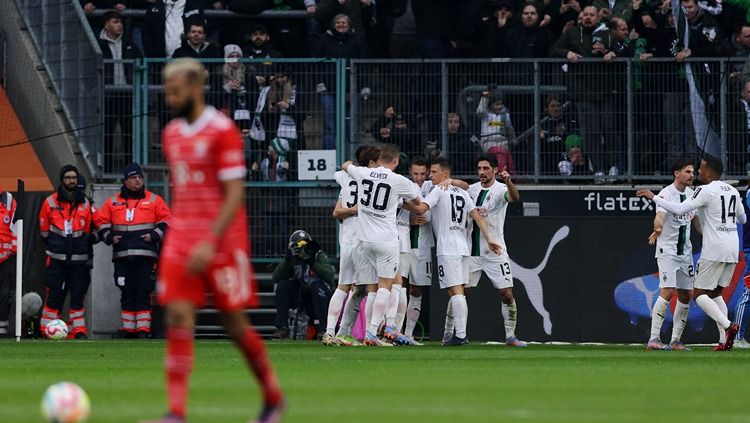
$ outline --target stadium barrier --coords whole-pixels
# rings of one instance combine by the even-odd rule
[[[689,59],[690,70],[667,59],[636,60],[620,58],[608,64],[593,58],[574,65],[557,59],[439,60],[244,59],[245,90],[224,90],[222,73],[226,64],[221,58],[205,62],[211,73],[207,86],[209,101],[234,118],[247,137],[250,163],[262,156],[274,137],[288,140],[290,168],[285,180],[323,180],[326,175],[299,175],[298,154],[330,168],[352,153],[358,145],[382,140],[398,144],[407,155],[444,153],[453,159],[458,176],[473,176],[472,157],[481,152],[491,152],[520,179],[536,182],[567,183],[668,180],[670,162],[683,155],[698,155],[702,150],[722,158],[730,178],[747,179],[747,117],[740,101],[742,61],[734,59]],[[133,109],[132,144],[114,142],[115,149],[104,146],[103,173],[116,176],[112,163],[123,163],[133,157],[152,164],[164,163],[157,134],[169,117],[161,93],[159,72],[167,60],[145,59],[133,64],[133,82],[123,86],[104,86],[105,140],[111,140],[111,122],[123,110]],[[286,95],[293,103],[287,111],[272,107],[268,94],[281,98]],[[263,94],[264,84],[285,79],[281,84]],[[336,152],[322,156],[312,152],[336,148]],[[486,114],[491,108],[495,102],[498,114]],[[258,110],[260,96],[267,102]],[[112,62],[105,61],[104,69],[111,69]]]

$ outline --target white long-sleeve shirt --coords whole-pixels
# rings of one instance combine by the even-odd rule
[[[654,196],[654,201],[660,208],[677,215],[684,215],[694,210],[698,211],[703,233],[703,246],[701,254],[702,259],[721,262],[734,263],[738,262],[740,237],[739,239],[737,224],[746,224],[747,218],[738,191],[733,187],[721,181],[714,181],[706,185],[696,188],[692,198],[681,203],[672,202],[658,196]]]

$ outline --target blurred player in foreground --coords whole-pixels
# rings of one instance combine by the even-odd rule
[[[263,391],[264,405],[256,423],[280,422],[285,405],[284,399],[268,359],[263,342],[247,318],[244,309],[256,303],[253,287],[254,276],[248,263],[249,249],[244,204],[244,179],[246,171],[242,138],[233,122],[204,102],[205,68],[193,59],[180,59],[169,63],[164,69],[165,100],[175,118],[163,130],[163,147],[170,169],[173,188],[172,222],[160,260],[158,293],[159,301],[166,306],[167,332],[166,370],[169,404],[169,414],[155,423],[177,423],[185,421],[189,377],[194,361],[193,342],[196,309],[204,304],[206,290],[211,292],[227,332],[245,357]]]
[[[693,294],[696,304],[710,317],[716,322],[720,332],[720,340],[715,351],[727,351],[731,350],[739,328],[737,324],[730,321],[727,316],[727,307],[722,295],[723,288],[729,285],[738,260],[739,247],[736,223],[745,224],[747,218],[741,203],[741,199],[736,189],[720,180],[723,170],[723,163],[713,156],[705,156],[700,165],[699,179],[704,184],[696,189],[691,199],[680,203],[669,201],[654,195],[650,190],[638,190],[637,195],[654,201],[660,208],[677,215],[683,215],[697,209],[701,221],[703,237],[703,247],[696,271],[695,288]]]

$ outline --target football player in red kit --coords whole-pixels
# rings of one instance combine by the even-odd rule
[[[168,63],[163,72],[166,102],[175,118],[163,129],[162,144],[169,167],[172,187],[172,220],[160,258],[157,290],[159,301],[166,306],[167,334],[166,371],[170,412],[159,423],[185,422],[189,376],[193,365],[195,310],[203,305],[206,291],[212,292],[215,306],[220,310],[225,328],[246,359],[263,391],[265,405],[255,423],[280,422],[285,406],[285,402],[261,339],[243,310],[255,304],[254,277],[249,262],[248,228],[244,203],[244,181],[246,170],[242,138],[234,122],[204,102],[205,68],[193,59],[181,59]]]

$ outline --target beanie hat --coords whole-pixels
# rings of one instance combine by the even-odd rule
[[[234,53],[238,53],[242,58],[243,54],[242,50],[238,45],[234,44],[229,44],[224,47],[224,54],[225,62],[229,63],[233,63],[237,61],[236,57],[230,59],[230,55]]]
[[[289,151],[289,141],[284,138],[274,138],[271,142],[271,146],[276,153],[280,156],[286,156]]]
[[[62,181],[64,177],[65,174],[72,171],[76,173],[78,175],[80,175],[80,173],[76,166],[70,164],[66,164],[61,168],[59,176],[60,181]]]
[[[143,176],[143,172],[141,166],[137,163],[130,163],[125,167],[124,171],[123,180],[125,180],[132,176]]]
[[[566,150],[569,150],[573,148],[582,148],[583,144],[583,139],[580,135],[572,134],[573,135],[568,135],[565,140],[565,146]]]

